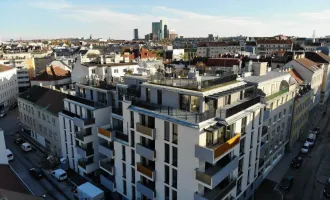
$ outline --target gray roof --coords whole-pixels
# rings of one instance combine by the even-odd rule
[[[252,76],[244,78],[245,81],[247,82],[256,83],[260,83],[264,82],[280,77],[287,75],[288,73],[273,71],[269,71],[271,72],[267,72],[266,75],[260,76]]]

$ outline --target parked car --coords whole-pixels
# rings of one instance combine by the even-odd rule
[[[282,189],[289,190],[293,184],[293,178],[292,176],[288,176],[288,177],[283,178],[280,183],[280,186]]]
[[[330,197],[330,178],[329,178],[326,183],[324,187],[323,194],[324,196],[329,197]]]
[[[309,149],[310,148],[309,143],[304,143],[303,147],[301,149],[301,153],[308,153]]]
[[[12,104],[11,104],[9,108],[11,110],[15,109],[16,107],[17,109],[18,104],[17,106],[17,102],[16,102]]]
[[[57,169],[53,171],[52,170],[51,174],[53,177],[59,181],[61,181],[67,179],[67,173],[62,169]]]
[[[317,127],[313,129],[314,133],[315,131],[317,135],[318,134],[320,133],[320,127]]]
[[[28,152],[32,150],[32,148],[30,144],[26,142],[21,144],[21,149],[22,147],[23,151]]]
[[[24,140],[21,138],[19,137],[15,139],[14,142],[15,144],[20,145],[24,143]]]
[[[39,179],[43,177],[43,172],[41,168],[37,167],[38,168],[33,168],[29,169],[30,174],[34,177],[34,178]]]
[[[6,149],[7,153],[8,162],[9,161],[10,161],[14,160],[14,156],[10,150],[8,149]]]
[[[291,163],[291,166],[295,168],[299,168],[301,165],[303,161],[303,159],[299,156],[298,156],[294,158]]]
[[[315,143],[316,139],[316,134],[312,134],[310,133],[307,138],[306,141],[306,143],[308,143],[310,147],[313,147]]]

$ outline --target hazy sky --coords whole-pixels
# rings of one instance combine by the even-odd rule
[[[64,37],[87,37],[91,34],[96,38],[133,39],[133,28],[138,28],[140,38],[151,31],[151,22],[163,19],[167,21],[169,28],[175,29],[178,34],[186,37],[205,36],[209,33],[221,36],[250,35],[248,36],[269,36],[280,34],[311,37],[314,29],[317,36],[330,35],[330,0],[319,0],[315,1],[307,0],[207,0],[126,0],[122,1],[114,0],[1,0],[1,9],[0,16],[1,22],[0,40],[15,39],[55,38]]]

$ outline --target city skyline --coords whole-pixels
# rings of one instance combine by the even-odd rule
[[[92,33],[94,38],[132,39],[132,29],[138,28],[141,36],[151,32],[151,23],[163,19],[167,21],[171,28],[175,29],[179,36],[190,37],[205,37],[209,33],[223,37],[240,35],[255,36],[272,36],[278,34],[311,37],[315,29],[317,37],[329,35],[330,28],[323,25],[329,20],[330,6],[326,0],[317,1],[317,4],[306,0],[289,2],[282,0],[275,2],[264,2],[257,0],[250,2],[241,2],[237,0],[224,0],[220,1],[209,0],[207,5],[203,2],[194,1],[189,4],[185,1],[175,2],[171,0],[160,4],[147,0],[137,5],[134,1],[130,0],[123,4],[112,1],[98,0],[94,2],[70,0],[62,0],[55,2],[45,0],[35,1],[18,0],[14,2],[8,1],[3,2],[3,18],[8,19],[2,23],[5,28],[0,35],[0,40],[17,39],[40,39],[45,38],[49,39],[63,37],[87,37]]]

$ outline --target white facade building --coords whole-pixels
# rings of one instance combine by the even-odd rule
[[[8,107],[14,103],[17,102],[18,88],[17,73],[17,69],[15,68],[2,65],[0,65],[0,110],[4,109],[4,108]]]
[[[207,57],[216,58],[220,56],[221,55],[229,53],[230,54],[235,54],[240,52],[241,51],[241,47],[239,43],[234,43],[216,42],[207,42],[203,43],[200,43],[197,48],[197,55],[201,57]]]
[[[18,100],[18,104],[19,116],[20,122],[23,128],[30,133],[31,138],[35,140],[41,145],[50,153],[55,156],[61,157],[62,153],[62,149],[60,137],[60,126],[59,122],[58,113],[64,108],[63,104],[63,100],[67,95],[63,93],[50,89],[38,86],[34,86],[19,95]]]
[[[212,77],[201,77],[202,89],[197,89],[197,85],[190,84],[183,86],[187,80],[181,80],[182,88],[171,85],[159,85],[155,82],[149,83],[140,83],[137,88],[140,98],[132,97],[133,92],[128,89],[137,82],[131,81],[117,88],[119,108],[122,107],[122,117],[112,112],[109,124],[97,128],[100,142],[99,150],[103,157],[100,161],[101,175],[101,183],[111,191],[116,191],[128,199],[193,199],[216,198],[226,200],[233,198],[245,199],[243,194],[258,177],[259,153],[264,105],[256,94],[255,87],[248,85],[244,82],[236,80],[236,76],[229,76],[224,78],[214,77],[218,84],[228,82],[232,84],[208,89],[203,84]],[[122,99],[119,91],[123,91],[128,94]],[[195,85],[197,90],[192,89]]]
[[[4,132],[0,127],[0,165],[4,165],[2,164],[8,165],[8,160],[6,147],[5,143]]]
[[[305,58],[304,54],[302,54],[296,59],[291,61],[282,67],[285,69],[289,69],[292,68],[301,76],[305,84],[309,83],[311,86],[312,91],[313,89],[313,95],[311,99],[311,104],[310,109],[312,110],[317,105],[320,103],[321,95],[321,86],[323,81],[324,65],[325,64],[320,63],[316,63],[306,58]]]

